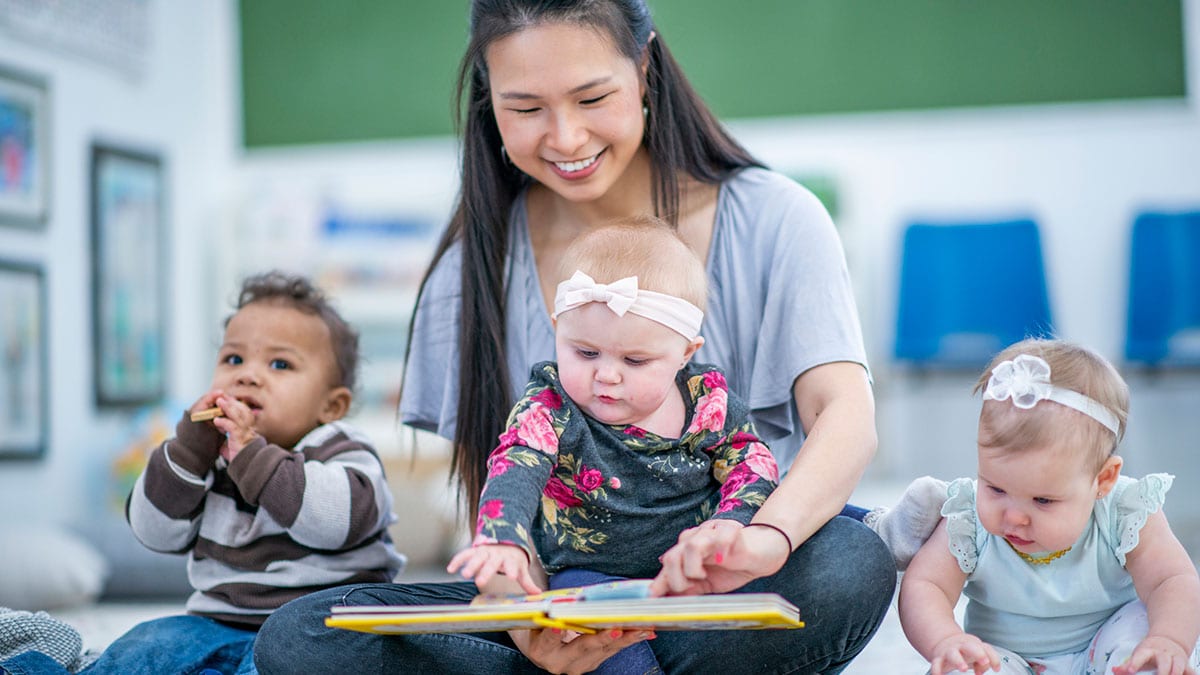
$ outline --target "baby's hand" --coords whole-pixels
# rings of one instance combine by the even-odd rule
[[[1132,675],[1142,670],[1148,665],[1152,665],[1159,675],[1195,675],[1195,670],[1188,665],[1189,653],[1180,645],[1169,638],[1157,636],[1147,636],[1136,647],[1127,661],[1113,668],[1113,675]]]
[[[971,672],[980,675],[988,670],[1000,671],[1000,658],[992,647],[975,636],[967,633],[958,633],[939,642],[934,648],[931,663],[931,675],[942,675],[956,671]]]
[[[213,424],[221,431],[226,434],[227,440],[221,449],[221,454],[229,463],[247,445],[259,435],[254,427],[256,422],[255,415],[249,406],[235,398],[219,392],[214,401],[215,405],[221,408],[223,415],[212,420]]]
[[[483,590],[496,574],[501,574],[517,582],[526,593],[534,594],[542,592],[541,588],[534,583],[529,571],[530,559],[522,548],[508,544],[478,544],[459,552],[453,557],[447,567],[447,572],[454,573],[460,570],[463,577],[473,579],[479,589]]]

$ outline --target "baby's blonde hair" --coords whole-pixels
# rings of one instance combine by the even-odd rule
[[[1050,366],[1051,384],[1082,394],[1094,400],[1116,415],[1119,424],[1117,436],[1099,422],[1075,410],[1047,401],[1040,402],[1031,409],[1020,409],[1008,401],[984,400],[977,433],[980,447],[1019,451],[1065,441],[1070,447],[1084,449],[1091,454],[1086,465],[1098,472],[1108,458],[1114,454],[1125,431],[1130,401],[1128,386],[1110,362],[1086,347],[1059,340],[1031,338],[1015,343],[996,355],[977,381],[974,392],[978,393],[985,389],[995,366],[1023,354],[1040,357]]]
[[[576,271],[582,271],[599,283],[611,283],[626,277],[637,276],[639,288],[682,298],[704,310],[708,291],[707,273],[699,257],[663,220],[649,216],[636,216],[620,219],[585,233],[576,238],[563,255],[560,271],[561,279],[567,279]]]

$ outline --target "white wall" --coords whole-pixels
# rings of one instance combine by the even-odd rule
[[[209,336],[206,314],[196,311],[191,291],[204,286],[206,239],[197,235],[215,215],[213,206],[219,204],[233,145],[227,63],[232,53],[227,6],[223,3],[148,2],[150,43],[143,74],[136,76],[28,41],[4,39],[0,62],[46,77],[51,99],[51,208],[44,230],[32,231],[0,227],[0,256],[41,263],[47,279],[49,338],[50,444],[43,462],[0,462],[0,511],[6,520],[74,521],[95,506],[95,493],[106,478],[97,457],[114,452],[130,414],[97,411],[93,405],[90,308],[89,153],[93,139],[158,151],[164,158],[169,183],[166,221],[175,229],[168,235],[173,250],[170,265],[170,380],[172,392],[198,391],[197,372],[189,358]]]

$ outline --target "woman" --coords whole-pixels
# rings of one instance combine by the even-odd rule
[[[654,28],[644,0],[476,0],[472,5],[471,38],[460,72],[459,98],[464,98],[462,189],[455,213],[422,286],[412,332],[401,414],[405,422],[454,439],[454,469],[474,519],[488,455],[532,364],[554,357],[550,316],[561,253],[578,234],[617,217],[654,213],[671,223],[706,264],[712,287],[698,360],[722,366],[731,385],[752,407],[756,425],[788,473],[753,521],[774,527],[708,527],[686,531],[666,555],[654,588],[663,593],[776,591],[798,605],[809,626],[799,631],[735,632],[714,636],[695,632],[661,633],[649,644],[665,672],[701,672],[720,657],[724,672],[838,672],[863,648],[883,617],[895,586],[895,564],[879,538],[857,521],[836,517],[875,451],[873,403],[858,320],[840,243],[827,213],[810,193],[784,177],[766,170],[724,132],[690,86]],[[279,609],[260,632],[255,662],[267,674],[300,664],[318,671],[388,668],[484,672],[587,672],[618,650],[647,636],[639,631],[582,636],[567,643],[552,631],[515,631],[510,634],[379,636],[326,629],[321,621],[333,604],[421,604],[468,601],[476,593],[473,583],[355,586],[308,596]]]

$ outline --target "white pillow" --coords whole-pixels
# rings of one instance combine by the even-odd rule
[[[0,607],[33,611],[70,607],[94,602],[103,589],[109,573],[109,563],[92,545],[63,528],[51,525],[30,525],[0,524],[0,584]]]

